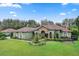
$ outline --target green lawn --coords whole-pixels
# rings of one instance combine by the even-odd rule
[[[10,40],[0,40],[0,55],[3,55],[1,56],[5,55],[6,57],[6,55],[11,56],[9,55],[14,56],[70,56],[75,55],[73,56],[78,55],[79,55],[79,41],[75,41],[74,44],[70,42],[60,42],[50,41],[46,43],[48,44],[41,46],[35,46],[29,45],[26,41],[22,40],[17,40],[13,39],[15,40],[12,39]]]

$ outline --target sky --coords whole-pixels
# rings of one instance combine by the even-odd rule
[[[0,20],[1,20],[9,18],[15,19],[26,20],[32,19],[38,21],[36,22],[40,22],[42,20],[46,19],[52,21],[56,23],[57,22],[61,22],[66,18],[77,18],[75,17],[79,16],[79,4],[77,3],[69,3],[71,4],[67,3],[0,3]]]

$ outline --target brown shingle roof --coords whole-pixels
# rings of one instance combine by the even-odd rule
[[[50,30],[61,30],[63,28],[57,25],[53,24],[52,25],[48,24],[49,25],[42,25],[45,27],[49,29]]]
[[[3,30],[0,32],[31,32],[37,30],[43,26],[44,27],[48,29],[49,30],[61,30],[66,32],[71,31],[66,28],[59,26],[55,24],[51,24],[53,25],[49,24],[47,25],[41,25],[41,26],[36,28],[26,27],[21,28],[17,30],[11,29],[12,28]]]
[[[26,27],[22,27],[24,28],[21,28],[15,31],[18,32],[30,32],[36,29],[34,28]]]
[[[31,32],[37,30],[43,26],[44,27],[48,29],[49,30],[61,30],[66,32],[71,31],[66,28],[59,26],[55,24],[51,24],[53,25],[49,24],[47,25],[42,25],[36,28],[26,27],[16,30],[16,32]]]
[[[8,29],[3,30],[0,32],[15,32],[17,30],[10,28]]]
[[[71,31],[66,28],[56,25],[57,24],[51,24],[53,25],[49,24],[47,25],[41,25],[38,29],[42,26],[43,26],[49,30],[58,30],[67,31],[65,32]]]

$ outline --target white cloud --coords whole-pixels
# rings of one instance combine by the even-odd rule
[[[60,13],[61,16],[65,16],[67,14],[65,13]]]
[[[75,8],[73,9],[71,10],[73,11],[77,11],[77,9]]]
[[[16,14],[16,12],[12,11],[10,11],[10,14]]]
[[[14,16],[15,18],[17,16],[16,13],[17,12],[11,11],[10,10],[10,15]]]
[[[62,5],[68,5],[68,3],[62,3]]]
[[[15,17],[18,15],[14,14],[15,15],[11,15]]]
[[[0,3],[0,7],[12,7],[17,8],[21,8],[21,5],[16,3],[17,4],[11,3]]]
[[[75,8],[70,11],[66,13],[69,14],[70,14],[78,10]]]

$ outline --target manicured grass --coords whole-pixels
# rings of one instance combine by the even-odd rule
[[[6,56],[73,56],[71,55],[75,56],[79,55],[79,41],[75,41],[74,43],[68,42],[62,42],[50,41],[46,43],[48,44],[41,46],[35,46],[29,45],[26,41],[22,40],[10,39],[12,40],[0,40],[0,55],[4,56],[8,55]]]

